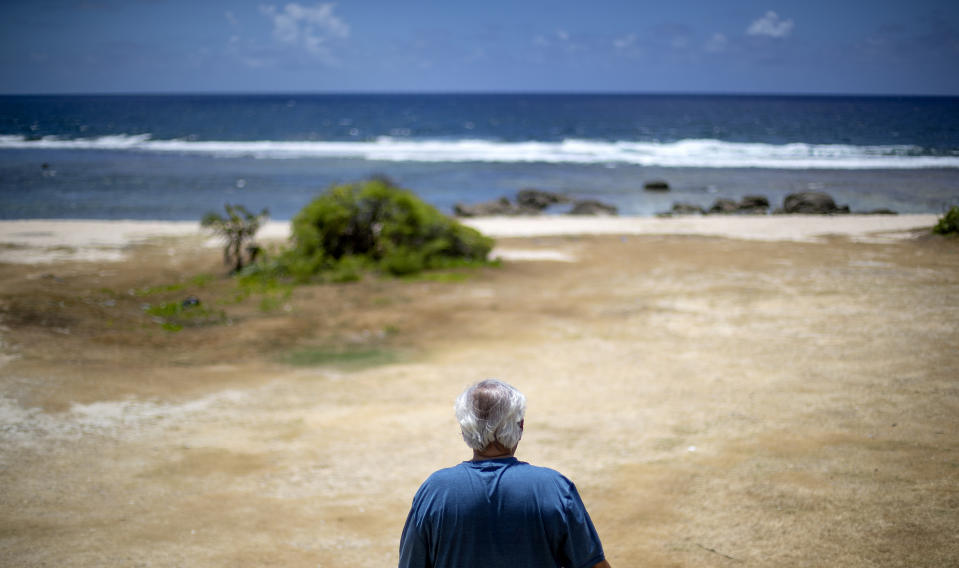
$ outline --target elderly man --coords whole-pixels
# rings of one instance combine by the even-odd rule
[[[554,470],[534,466],[516,459],[514,454],[523,432],[526,397],[513,387],[499,380],[485,380],[470,387],[457,398],[455,408],[463,438],[473,450],[473,460],[433,473],[421,486],[415,496],[401,538],[399,567],[404,568],[439,567],[460,568],[485,567],[609,568],[597,533],[573,483]]]

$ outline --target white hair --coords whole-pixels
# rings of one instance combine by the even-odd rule
[[[475,450],[482,450],[497,441],[505,448],[512,449],[517,446],[522,436],[521,422],[524,418],[526,407],[526,397],[519,391],[507,383],[494,379],[488,379],[468,387],[457,399],[455,405],[455,414],[461,428],[462,436],[467,445]]]

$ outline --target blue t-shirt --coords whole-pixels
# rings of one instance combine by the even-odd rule
[[[529,568],[589,568],[605,558],[596,530],[573,483],[552,469],[538,467],[510,458],[465,463],[433,473],[417,491],[401,537],[399,567],[404,568],[456,568],[514,566]]]

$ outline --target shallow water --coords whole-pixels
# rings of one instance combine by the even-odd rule
[[[825,191],[857,212],[885,208],[907,213],[938,213],[959,201],[959,99],[946,98],[545,95],[408,95],[298,96],[192,96],[0,97],[0,218],[72,218],[192,220],[228,201],[270,210],[275,219],[289,219],[314,195],[330,185],[383,173],[448,213],[456,202],[473,202],[514,195],[521,188],[532,187],[611,202],[624,214],[654,215],[681,201],[707,207],[716,199],[761,194],[777,207],[787,193],[808,190]],[[644,181],[666,179],[673,189],[663,194],[642,191]]]

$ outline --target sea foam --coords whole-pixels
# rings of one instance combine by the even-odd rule
[[[368,141],[200,141],[180,139],[154,140],[147,134],[74,139],[48,137],[32,140],[22,136],[0,135],[0,149],[45,149],[133,151],[157,153],[199,154],[223,157],[249,157],[265,159],[327,158],[350,158],[374,161],[410,162],[457,162],[614,164],[619,163],[647,166],[696,168],[839,169],[896,169],[959,168],[959,156],[927,155],[919,146],[905,145],[857,146],[853,145],[793,143],[781,144],[731,142],[709,139],[688,139],[671,142],[568,139],[559,142],[533,141],[508,142],[478,139],[408,139],[384,136]]]

